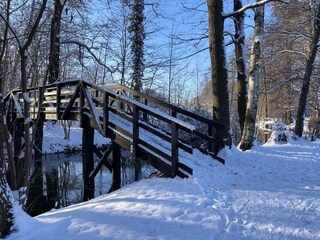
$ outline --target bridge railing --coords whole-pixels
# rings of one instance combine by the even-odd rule
[[[142,103],[149,106],[156,107],[160,107],[162,111],[165,111],[172,116],[183,120],[192,122],[196,126],[202,126],[201,128],[197,128],[193,131],[193,135],[194,135],[205,143],[207,151],[215,156],[217,155],[219,149],[217,147],[220,145],[217,141],[216,135],[218,131],[223,131],[224,125],[204,117],[192,112],[179,107],[173,105],[161,100],[145,94],[123,86],[118,84],[112,84],[110,85],[106,85],[103,87],[113,91],[120,94],[127,95],[131,95],[131,97],[138,99]],[[218,160],[223,162],[222,158]]]
[[[41,106],[40,113],[44,115],[47,120],[78,120],[82,126],[83,116],[88,116],[90,120],[90,124],[102,134],[108,137],[116,132],[115,138],[120,141],[120,145],[125,146],[138,156],[141,152],[146,153],[147,152],[161,161],[154,160],[153,165],[169,175],[174,176],[179,173],[178,168],[183,170],[189,174],[193,173],[191,169],[178,161],[179,153],[179,148],[190,153],[193,151],[192,146],[182,142],[179,137],[182,133],[191,134],[194,129],[192,125],[178,119],[160,111],[156,111],[152,108],[133,99],[115,92],[84,81],[77,81],[60,82],[41,88],[32,88],[28,89],[28,96],[30,99],[30,117],[36,118]],[[23,118],[23,102],[21,90],[12,91],[12,95],[9,102],[17,102],[13,106],[13,112],[22,112],[18,117]],[[163,131],[145,120],[153,118],[155,123],[167,124],[169,131]],[[158,144],[152,143],[156,139]],[[148,136],[154,136],[151,140]]]
[[[138,156],[141,149],[159,157],[171,165],[172,173],[172,177],[176,174],[179,167],[190,173],[191,169],[190,169],[178,162],[179,148],[192,154],[192,147],[189,145],[179,141],[179,136],[182,131],[190,134],[194,130],[194,126],[185,122],[179,120],[162,112],[156,111],[152,108],[124,95],[118,94],[114,92],[89,83],[83,82],[83,84],[87,90],[87,94],[89,94],[92,99],[91,105],[95,105],[97,109],[101,109],[103,115],[98,117],[102,123],[103,121],[102,128],[106,136],[110,127],[113,131],[118,132],[122,135],[130,138],[132,142],[131,151]],[[159,128],[145,121],[145,118],[151,118],[151,117],[170,126],[170,130],[169,134],[160,130]],[[153,141],[160,141],[157,143]],[[154,136],[151,138],[148,136]]]
[[[54,83],[45,87],[33,88],[28,89],[28,96],[30,99],[30,116],[36,118],[40,112],[45,115],[46,120],[79,120],[82,127],[83,116],[88,116],[90,120],[90,124],[102,134],[108,137],[116,132],[118,134],[113,136],[119,141],[122,141],[121,145],[131,150],[134,154],[139,155],[139,151],[144,153],[147,152],[159,159],[164,160],[167,164],[171,165],[170,171],[172,176],[176,174],[178,168],[182,168],[186,173],[192,173],[192,170],[178,161],[179,148],[192,154],[192,146],[184,141],[181,137],[183,135],[194,135],[204,142],[207,142],[207,150],[212,153],[213,157],[222,162],[225,160],[216,157],[215,144],[216,139],[214,136],[216,132],[223,130],[223,125],[186,110],[139,92],[133,90],[120,85],[109,85],[101,87],[84,81],[75,80]],[[7,109],[13,110],[6,113],[13,113],[18,117],[23,118],[23,95],[20,90],[14,90],[6,98],[6,102]],[[196,129],[193,125],[186,122],[186,119],[206,126],[206,132]],[[168,172],[168,167],[163,165],[163,161],[160,161],[152,163],[158,168]],[[152,135],[158,138],[159,143],[157,147],[148,139],[148,135]],[[154,110],[157,105],[159,110]],[[166,126],[164,129],[158,126]]]

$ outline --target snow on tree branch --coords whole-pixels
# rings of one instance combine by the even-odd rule
[[[279,2],[288,4],[291,1],[289,0],[263,0],[261,1],[246,5],[240,9],[239,10],[228,13],[222,13],[222,15],[224,18],[228,18],[242,13],[249,9],[252,9],[266,4],[270,2]]]

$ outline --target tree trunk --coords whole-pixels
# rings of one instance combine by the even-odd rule
[[[32,129],[35,135],[31,141],[31,142],[34,147],[34,169],[30,179],[29,189],[27,203],[26,208],[26,212],[32,216],[36,216],[49,210],[46,205],[47,205],[46,199],[44,193],[43,185],[44,183],[43,178],[42,155],[43,133],[44,115],[40,114],[40,116],[35,123],[36,127]]]
[[[259,89],[259,83],[261,59],[261,48],[264,26],[264,6],[260,6],[255,9],[255,18],[254,37],[251,49],[250,56],[249,76],[248,83],[248,97],[246,115],[244,127],[242,137],[239,145],[240,149],[245,150],[251,149],[253,145],[255,132],[255,125],[257,109],[258,105]]]
[[[229,96],[228,91],[228,75],[226,65],[226,58],[224,44],[224,19],[222,15],[223,9],[223,0],[207,0],[208,11],[209,33],[209,44],[211,64],[211,70],[213,102],[213,116],[214,120],[219,122],[225,126],[224,130],[216,132],[216,137],[218,144],[215,151],[216,153],[222,148],[226,145],[231,147],[232,142],[230,132]]]
[[[6,180],[5,174],[5,170],[4,166],[5,162],[4,147],[4,138],[3,134],[0,134],[0,238],[4,238],[13,230],[12,227],[14,223],[13,210],[12,202],[12,198],[9,187]],[[5,124],[4,117],[4,111],[3,96],[1,92],[0,101],[0,129],[1,133],[2,133],[5,127],[4,122]]]
[[[244,55],[244,41],[245,37],[244,26],[244,13],[234,16],[235,34],[235,52],[237,71],[238,94],[238,110],[240,129],[242,135],[245,119],[246,110],[247,96],[247,74]],[[234,12],[242,8],[242,0],[234,0]]]
[[[3,138],[2,147],[6,146],[9,166],[9,183],[12,189],[15,190],[17,189],[17,175],[15,163],[14,159],[13,146],[12,138],[9,131],[5,120],[1,123],[3,124],[1,132],[3,134]],[[9,0],[7,1],[6,12],[6,19],[7,23],[4,30],[3,39],[0,38],[0,49],[1,47],[0,54],[0,94],[4,93],[3,92],[3,85],[5,81],[4,70],[4,60],[5,54],[7,50],[8,41],[7,36],[8,36],[9,28],[8,24],[9,24],[10,9],[11,1]],[[1,105],[1,111],[0,115],[1,117],[5,115],[4,105]],[[1,102],[0,104],[5,104]]]
[[[60,53],[60,35],[61,17],[64,5],[62,4],[60,0],[54,0],[54,11],[51,23],[50,47],[49,60],[49,83],[52,83],[58,80],[59,75]]]
[[[29,48],[36,34],[39,25],[46,7],[47,0],[43,0],[36,19],[29,33],[26,38],[26,41],[21,46],[21,43],[18,39],[19,45],[20,60],[21,78],[21,87],[23,98],[24,127],[24,138],[25,142],[24,151],[24,157],[20,171],[19,180],[23,183],[19,191],[20,202],[25,208],[28,194],[29,182],[29,178],[31,170],[32,154],[32,148],[33,146],[30,131],[31,122],[29,110],[29,99],[27,91],[28,84],[27,71],[28,48]]]
[[[31,169],[31,161],[32,149],[30,129],[31,123],[29,108],[29,100],[27,96],[27,74],[26,70],[27,64],[27,50],[22,48],[20,53],[21,59],[21,84],[22,94],[24,95],[23,99],[24,126],[23,124],[24,132],[24,143],[25,141],[24,150],[24,158],[22,162],[21,167],[19,170],[19,182],[21,183],[20,194],[21,199],[19,199],[21,204],[25,207],[26,201],[26,196],[27,196],[26,192]]]
[[[130,17],[131,24],[129,29],[132,34],[131,52],[133,55],[133,68],[132,81],[134,90],[138,91],[142,91],[142,80],[144,68],[143,64],[144,54],[144,41],[145,37],[144,26],[144,0],[134,0],[132,11],[131,18]]]
[[[294,132],[298,137],[301,137],[303,132],[304,118],[306,107],[307,102],[307,98],[309,94],[309,90],[310,86],[312,72],[314,67],[314,63],[318,48],[318,43],[320,35],[320,4],[319,4],[317,12],[317,18],[315,19],[314,28],[314,32],[311,43],[310,44],[310,51],[308,55],[306,68],[304,74],[302,88],[301,88],[299,101],[297,114],[295,127]]]
[[[11,201],[10,190],[8,185],[6,181],[4,169],[0,166],[0,238],[4,238],[14,229],[12,229],[14,222],[13,209]],[[0,144],[3,145],[3,143]]]

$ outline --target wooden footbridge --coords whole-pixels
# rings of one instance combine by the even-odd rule
[[[59,82],[43,87],[29,88],[27,97],[19,90],[13,90],[5,97],[6,115],[8,124],[14,128],[14,123],[24,119],[23,101],[28,97],[30,112],[30,118],[35,119],[40,116],[45,120],[78,120],[83,130],[83,155],[84,201],[94,197],[94,178],[104,164],[112,172],[113,180],[111,191],[120,188],[121,179],[120,152],[121,147],[130,150],[134,156],[147,160],[167,177],[187,177],[192,174],[192,169],[179,161],[179,152],[184,151],[192,153],[196,143],[205,147],[203,151],[224,164],[224,159],[217,157],[219,143],[215,141],[215,133],[222,130],[223,126],[213,121],[181,108],[169,104],[156,98],[154,98],[117,84],[99,86],[83,81],[70,81]],[[102,135],[112,140],[111,146],[104,152],[99,151],[94,144],[94,129]],[[95,166],[93,159],[95,153],[100,159],[99,163]],[[200,130],[194,127],[190,122],[202,126]],[[107,159],[112,152],[112,160]],[[21,128],[15,127],[19,132]]]

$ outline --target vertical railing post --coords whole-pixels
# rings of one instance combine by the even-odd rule
[[[83,116],[84,100],[84,95],[83,91],[85,91],[83,83],[81,81],[79,82],[80,86],[79,91],[80,103],[80,107],[79,105],[80,109],[79,109],[80,111],[80,127],[83,127]]]
[[[112,152],[112,182],[111,191],[116,191],[114,190],[120,189],[121,185],[121,149],[120,145],[116,144],[115,145]]]
[[[213,137],[213,126],[210,124],[208,124],[208,134],[209,138],[208,143],[208,152],[213,152],[213,142],[211,138]]]
[[[218,153],[222,148],[223,146],[223,128],[216,128],[215,135],[214,133],[213,149],[213,153],[216,157]]]
[[[109,119],[109,96],[107,92],[104,92],[103,95],[103,131],[105,136],[107,136],[107,132]]]
[[[132,152],[133,152],[135,156],[137,156],[137,152],[139,137],[139,108],[134,103],[133,108],[133,132],[132,130],[133,135],[133,139]]]
[[[120,100],[119,99],[120,103],[119,102],[120,106],[120,109],[123,110],[125,109],[124,103]],[[123,90],[121,89],[119,89],[119,93],[117,94],[122,95],[123,95]]]
[[[177,114],[176,110],[172,109],[171,112],[171,116],[175,118],[177,118]]]
[[[95,90],[95,98],[98,99],[99,97],[99,91],[97,90]],[[97,101],[95,105],[96,108],[99,107]]]
[[[147,112],[144,111],[143,114],[143,120],[147,122],[148,120],[148,116]],[[146,99],[144,99],[144,104],[147,105],[148,105],[148,100]]]
[[[171,125],[172,130],[171,143],[171,148],[172,166],[172,170],[171,177],[175,177],[177,173],[178,167],[178,153],[179,155],[178,148],[178,128],[176,123],[174,122],[172,122]]]
[[[132,150],[133,154],[134,172],[134,180],[136,181],[140,179],[141,173],[141,163],[138,157],[138,153],[139,135],[139,108],[137,105],[133,104],[133,132],[132,130],[133,137],[132,135],[133,141]]]
[[[57,120],[59,120],[61,116],[60,117],[61,99],[61,87],[58,83],[57,85],[56,94],[56,110]]]

